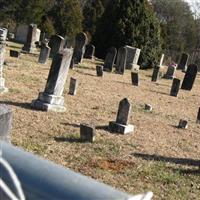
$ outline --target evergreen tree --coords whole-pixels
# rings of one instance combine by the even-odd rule
[[[98,57],[104,57],[108,48],[114,46],[118,48],[121,46],[128,45],[136,47],[141,49],[141,55],[139,60],[139,64],[144,68],[151,67],[153,63],[158,62],[160,54],[161,48],[160,27],[152,9],[147,1],[148,0],[117,0],[114,2],[109,2],[102,17],[97,26],[93,41],[96,47],[96,52]]]

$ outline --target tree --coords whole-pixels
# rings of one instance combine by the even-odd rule
[[[154,13],[147,0],[117,0],[114,2],[110,1],[107,6],[104,13],[97,26],[96,31],[94,35],[93,41],[94,45],[95,43],[97,56],[104,58],[107,50],[109,47],[114,46],[118,48],[125,45],[129,45],[142,49],[141,53],[139,63],[143,68],[151,67],[154,63],[158,62],[160,54],[161,48],[160,27],[158,21],[155,16]]]

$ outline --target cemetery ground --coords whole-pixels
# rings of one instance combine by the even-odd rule
[[[27,150],[59,164],[127,192],[136,194],[151,190],[154,194],[154,199],[199,199],[200,193],[200,125],[196,124],[197,111],[200,105],[200,74],[198,74],[192,91],[180,90],[178,98],[169,96],[172,80],[160,79],[157,83],[151,82],[152,70],[140,70],[140,86],[132,86],[131,81],[131,74],[128,69],[123,76],[115,73],[104,73],[103,78],[97,77],[95,67],[100,61],[93,62],[85,59],[80,66],[69,72],[64,94],[67,111],[63,113],[44,112],[31,109],[31,101],[37,98],[39,92],[44,90],[50,66],[51,60],[45,65],[37,64],[38,56],[28,54],[24,54],[18,59],[9,57],[9,49],[20,49],[13,43],[9,43],[4,71],[4,75],[9,92],[1,95],[0,103],[4,103],[12,106],[13,114],[12,143]],[[107,129],[109,122],[116,119],[119,101],[125,97],[129,98],[133,106],[130,124],[134,124],[135,128],[134,133],[126,135],[110,134]],[[84,123],[93,123],[96,127],[96,139],[94,143],[81,143],[79,139],[79,124]],[[70,77],[78,78],[79,83],[76,96],[68,95]],[[179,120],[187,117],[190,126],[185,130],[177,128]],[[153,106],[153,112],[144,111],[144,107],[147,102]],[[185,74],[178,70],[175,75],[182,80]]]

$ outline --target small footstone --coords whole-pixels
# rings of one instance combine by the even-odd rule
[[[82,142],[94,142],[95,138],[95,127],[92,125],[85,124],[81,124],[80,127],[80,138]]]
[[[3,140],[7,142],[10,142],[10,135],[12,123],[12,112],[11,107],[8,106],[4,104],[0,104],[0,140]]]
[[[131,72],[132,85],[137,86],[139,86],[139,76],[138,72]]]
[[[185,129],[189,128],[188,127],[188,121],[184,119],[181,119],[179,122],[178,128]]]
[[[197,118],[197,122],[196,120],[197,124],[200,124],[200,106],[198,111]]]
[[[174,77],[173,81],[170,93],[170,97],[171,96],[177,97],[178,95],[178,94],[180,87],[180,83],[181,81],[179,79],[175,78]]]
[[[97,64],[96,69],[97,76],[102,77],[103,75],[103,66],[102,65],[98,65]]]
[[[145,110],[148,111],[152,111],[153,107],[152,109],[152,105],[148,104],[145,104]]]
[[[77,91],[78,83],[77,79],[71,77],[70,80],[69,94],[72,95],[76,95]]]
[[[160,69],[160,67],[159,66],[155,66],[153,70],[152,79],[151,80],[152,82],[156,82],[158,79],[160,75],[159,71]]]
[[[10,51],[10,57],[14,57],[19,58],[20,56],[20,52],[19,51],[11,50]]]

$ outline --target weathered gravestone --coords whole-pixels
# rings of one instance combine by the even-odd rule
[[[51,48],[49,47],[47,43],[43,42],[41,46],[41,49],[39,57],[38,62],[42,64],[46,64],[47,61],[49,57]]]
[[[19,51],[11,50],[10,51],[10,57],[12,57],[19,58],[20,56],[20,52]]]
[[[148,104],[145,104],[145,110],[148,111],[152,111],[153,109],[152,105]]]
[[[159,66],[162,67],[164,59],[164,56],[166,55],[162,54],[160,59]]]
[[[56,55],[58,52],[63,50],[65,42],[65,40],[62,36],[58,35],[53,35],[50,39],[48,46],[51,48],[49,57],[51,58],[55,57],[53,56]]]
[[[151,81],[154,82],[156,82],[158,80],[159,76],[160,66],[156,66],[158,65],[154,66],[152,77]]]
[[[127,50],[125,47],[120,47],[118,51],[116,65],[116,73],[123,74],[124,74],[126,66]]]
[[[179,123],[178,128],[183,129],[187,129],[188,127],[188,121],[185,119],[180,119]]]
[[[177,65],[176,67],[176,64],[170,64],[168,67],[166,74],[165,73],[164,78],[169,79],[173,79],[175,75]]]
[[[138,62],[141,50],[141,49],[136,48],[134,47],[128,46],[126,45],[125,47],[127,51],[126,66],[127,69],[132,69],[133,65],[133,64],[137,64]]]
[[[95,50],[95,46],[91,44],[87,44],[89,45],[86,45],[85,54],[84,53],[84,58],[91,59],[95,58],[94,57]]]
[[[2,41],[6,41],[7,37],[8,30],[5,28],[0,28],[2,31],[1,33]]]
[[[193,86],[197,73],[198,69],[197,71],[197,65],[195,64],[191,64],[189,65],[187,70],[182,84],[181,89],[186,90],[191,90]]]
[[[183,53],[181,56],[180,62],[179,63],[177,69],[181,69],[184,73],[187,69],[187,65],[189,57],[189,54]]]
[[[27,52],[30,53],[35,53],[36,51],[36,47],[35,43],[37,40],[37,25],[35,24],[30,24],[28,30],[28,32],[26,42],[23,47],[22,50]]]
[[[74,53],[73,54],[74,64],[78,64],[82,62],[82,59],[85,52],[85,47],[88,41],[87,36],[85,33],[81,32],[82,33],[77,34],[75,41]]]
[[[116,58],[117,53],[117,49],[113,47],[112,47],[108,50],[104,63],[104,69],[102,70],[109,72],[111,72]]]
[[[180,79],[174,78],[172,84],[171,91],[170,92],[170,96],[172,96],[177,97],[178,95],[178,94],[180,87],[180,82],[182,81],[178,80]]]
[[[32,107],[39,110],[48,111],[63,112],[67,109],[64,106],[64,97],[62,96],[64,88],[65,83],[67,78],[69,67],[72,56],[73,49],[66,49],[62,51],[61,51],[54,56],[50,70],[44,92],[39,93],[38,99],[33,101],[32,102]]]
[[[96,69],[97,76],[102,77],[103,75],[103,66],[102,65],[98,65],[97,64]]]
[[[197,116],[197,120],[196,123],[200,124],[200,106],[199,108]]]
[[[70,80],[69,93],[71,95],[76,95],[77,91],[78,83],[77,79],[71,77]]]
[[[4,104],[0,104],[0,140],[3,140],[7,142],[10,142],[10,135],[12,124],[12,112],[11,107]]]
[[[132,107],[127,98],[124,98],[124,99],[120,101],[118,110],[117,119],[116,117],[116,122],[113,122],[113,121],[109,123],[109,129],[112,133],[113,132],[124,134],[130,133],[134,131],[134,126],[129,124],[129,120],[131,113],[131,111]]]
[[[139,73],[137,72],[131,72],[132,85],[137,86],[139,86]]]
[[[94,142],[96,133],[95,132],[95,127],[92,125],[84,124],[80,124],[80,138],[82,142]]]

